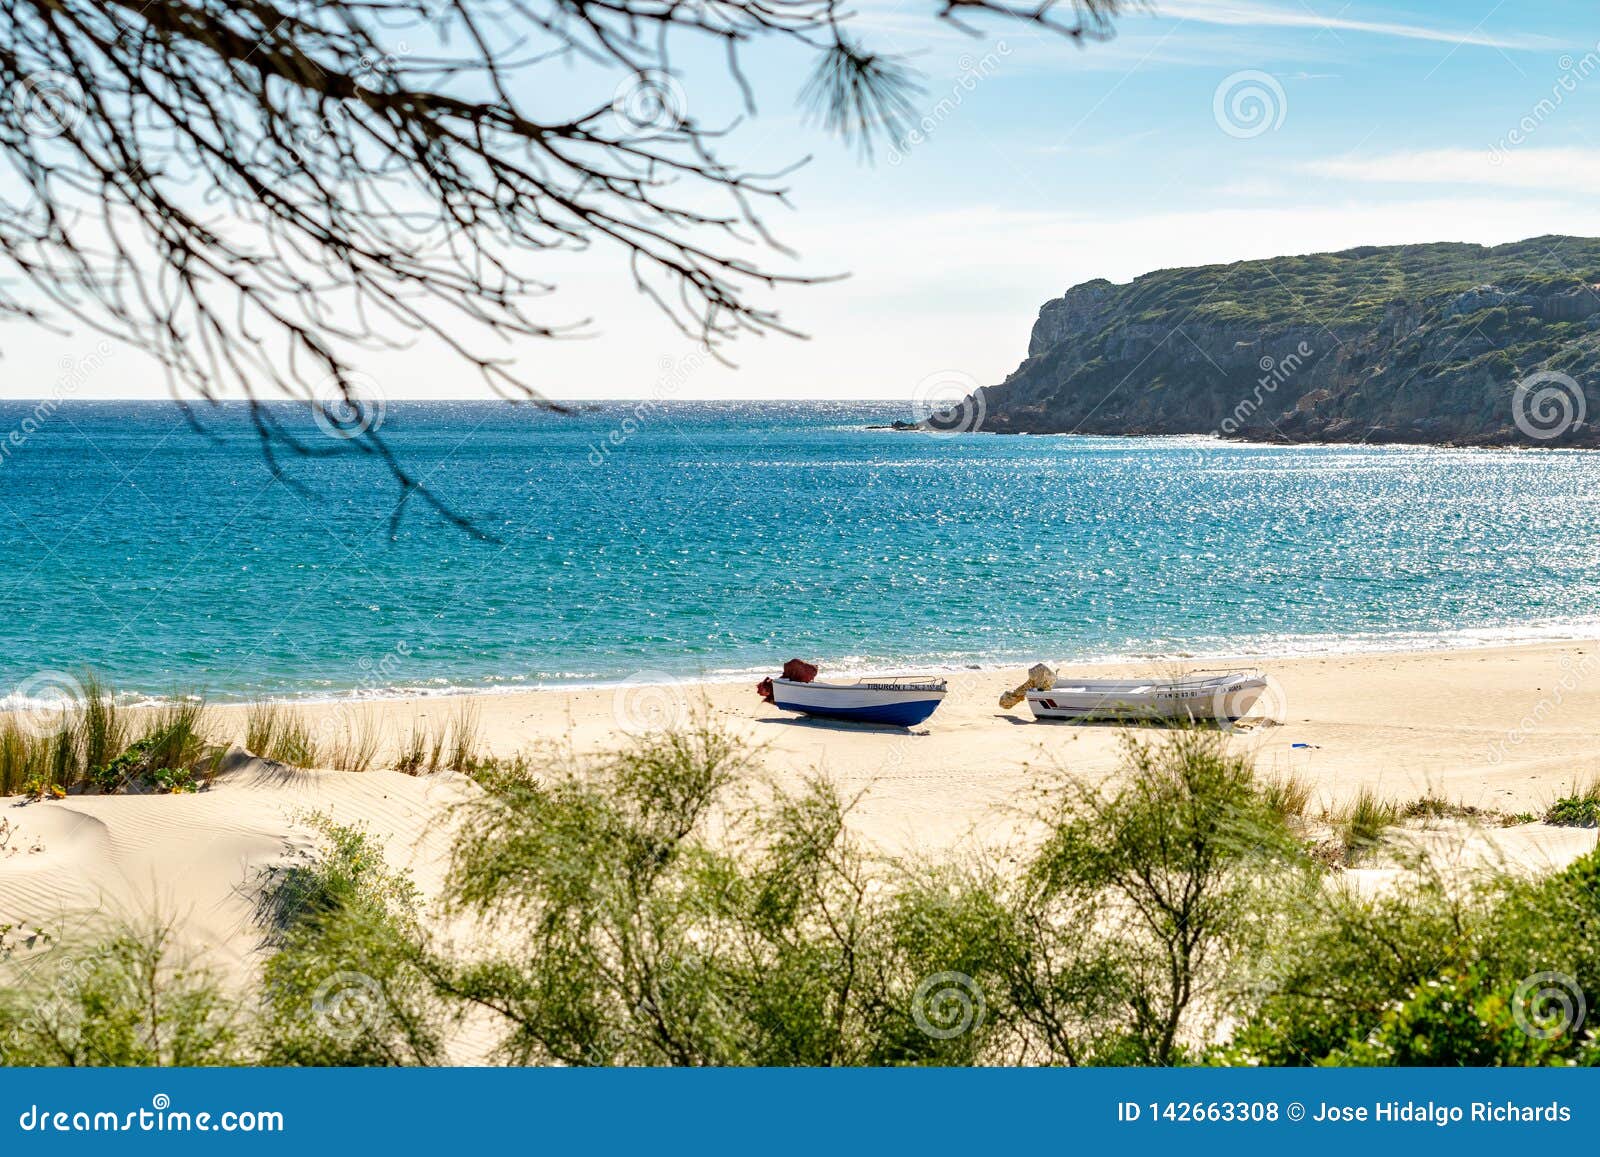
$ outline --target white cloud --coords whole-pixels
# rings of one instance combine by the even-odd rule
[[[800,215],[780,233],[802,253],[797,267],[820,273],[850,270],[849,279],[775,294],[785,320],[812,336],[807,342],[777,336],[736,342],[725,351],[739,365],[732,369],[701,361],[686,379],[672,378],[675,398],[910,398],[918,380],[938,371],[958,370],[986,383],[999,381],[1020,363],[1039,306],[1072,285],[1098,276],[1120,281],[1157,269],[1377,245],[1451,240],[1495,244],[1551,233],[1600,235],[1600,205],[1538,194],[1467,190],[1412,199],[1379,202],[1368,189],[1346,199],[1302,190],[1267,206],[1252,198],[1217,197],[1208,205],[1151,213],[1023,208],[982,204],[922,212],[867,212],[858,207]],[[693,348],[633,291],[625,272],[596,254],[588,271],[568,273],[545,313],[558,320],[595,316],[594,341],[517,342],[518,367],[541,390],[560,398],[649,396]],[[422,342],[402,353],[375,357],[362,368],[380,381],[388,398],[485,395],[485,389],[444,350]],[[8,351],[8,381],[46,383],[73,346],[41,335],[26,350]],[[159,396],[163,388],[157,368],[132,358],[113,375],[90,382],[79,396]]]
[[[1371,183],[1439,184],[1537,190],[1554,195],[1585,195],[1600,183],[1600,150],[1581,148],[1498,148],[1478,150],[1455,148],[1330,159],[1305,163],[1301,170],[1317,176]]]
[[[1039,306],[1072,285],[1098,276],[1122,282],[1150,270],[1376,245],[1455,240],[1497,244],[1549,233],[1600,234],[1600,208],[1531,194],[1469,193],[1382,203],[1365,194],[1351,199],[1289,195],[1271,207],[1244,198],[1167,212],[1019,208],[996,204],[918,213],[844,211],[803,215],[783,235],[801,251],[803,267],[820,271],[849,269],[846,281],[783,293],[785,318],[812,336],[806,343],[779,338],[738,343],[728,351],[738,369],[705,365],[682,388],[682,396],[795,398],[910,397],[919,379],[953,369],[987,383],[999,381],[1020,363]],[[536,356],[557,396],[638,394],[647,391],[667,347],[663,330],[644,303],[625,301],[621,285],[609,282],[600,341],[540,350]]]
[[[1239,3],[1228,0],[1158,0],[1156,15],[1177,18],[1192,22],[1233,26],[1302,28],[1375,35],[1459,45],[1515,50],[1557,49],[1568,46],[1563,42],[1538,34],[1498,34],[1485,31],[1480,26],[1468,29],[1439,27],[1388,20],[1362,19],[1347,15],[1348,4],[1332,15],[1324,15],[1303,6],[1292,8],[1256,3]]]

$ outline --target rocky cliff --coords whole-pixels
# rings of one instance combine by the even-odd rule
[[[1087,281],[1041,307],[1025,360],[1006,380],[967,402],[968,427],[1011,433],[1178,434],[1211,433],[1254,440],[1407,442],[1476,445],[1599,445],[1600,396],[1600,238],[1544,237],[1492,248],[1466,244],[1368,247],[1336,253],[1153,272],[1120,286],[1104,280]]]

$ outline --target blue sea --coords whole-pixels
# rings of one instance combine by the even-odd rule
[[[869,429],[906,414],[905,404],[609,403],[566,416],[492,403],[389,403],[380,429],[401,463],[489,537],[473,538],[413,500],[392,520],[399,492],[380,461],[327,434],[296,408],[276,412],[318,455],[281,454],[282,477],[269,468],[243,406],[198,410],[199,431],[172,404],[71,401],[36,419],[33,402],[0,404],[0,693],[45,672],[94,666],[126,692],[151,696],[198,688],[217,698],[437,692],[747,675],[805,655],[833,672],[950,667],[1105,657],[1276,654],[1442,646],[1600,634],[1600,459],[1582,453],[1240,445],[1209,440],[933,435]]]

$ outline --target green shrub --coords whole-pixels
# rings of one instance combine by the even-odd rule
[[[1367,895],[1335,876],[1302,894],[1287,924],[1278,930],[1277,941],[1249,999],[1238,1000],[1232,1013],[1242,1021],[1230,1040],[1212,1050],[1213,1063],[1285,1066],[1313,1064],[1375,1031],[1387,1009],[1446,969],[1466,967],[1473,955],[1468,932],[1486,917],[1493,897],[1472,891],[1449,888],[1435,876],[1426,873],[1380,894]]]
[[[477,751],[475,723],[458,743],[456,716],[434,730],[414,765],[467,762],[479,786],[462,802],[441,907],[432,912],[368,832],[312,815],[321,850],[265,878],[259,911],[267,954],[256,993],[225,992],[204,964],[175,950],[170,927],[116,932],[75,953],[0,927],[0,1043],[13,1063],[404,1065],[446,1063],[446,1041],[465,1020],[490,1031],[501,1062],[580,1065],[1223,1064],[1595,1064],[1595,1031],[1575,1011],[1600,1006],[1600,851],[1544,877],[1442,875],[1418,858],[1374,893],[1316,869],[1298,833],[1299,787],[1264,781],[1212,731],[1184,730],[1130,741],[1119,775],[1095,787],[1066,775],[1045,787],[1024,847],[898,862],[876,856],[851,833],[851,801],[820,777],[785,791],[755,779],[749,750],[705,719],[606,756],[494,760]],[[99,770],[113,791],[133,777],[161,790],[191,789],[204,759],[197,709],[173,705]],[[53,734],[25,749],[34,790],[56,790],[62,738]],[[1397,810],[1365,792],[1340,816],[1371,839]],[[444,923],[468,949],[450,951],[428,931]]]
[[[1527,996],[1504,984],[1498,984],[1480,967],[1461,973],[1446,970],[1414,989],[1399,1003],[1385,1012],[1379,1025],[1364,1040],[1332,1053],[1320,1063],[1331,1065],[1387,1066],[1515,1066],[1600,1063],[1600,1054],[1592,1042],[1553,1023],[1540,1024],[1530,1019],[1525,1007],[1518,1016],[1517,1002],[1527,1003]]]
[[[323,852],[309,863],[273,872],[263,888],[260,912],[273,950],[263,970],[263,1008],[253,1034],[260,1063],[280,1065],[413,1065],[443,1063],[442,1031],[445,1015],[424,952],[415,889],[408,878],[389,869],[378,844],[364,829],[336,824],[323,814],[306,817],[323,838]]]
[[[90,771],[90,780],[93,786],[103,793],[109,794],[121,791],[132,782],[143,775],[149,765],[151,743],[146,738],[135,742],[109,762]]]
[[[1581,788],[1575,789],[1574,794],[1557,800],[1548,808],[1544,817],[1545,822],[1554,825],[1588,827],[1600,826],[1600,780],[1592,780]]]
[[[1069,779],[1048,822],[1051,831],[1026,872],[1044,897],[1073,904],[1093,916],[1096,935],[1111,939],[1099,956],[1115,960],[1125,994],[1125,1028],[1114,1059],[1121,1063],[1175,1064],[1202,1006],[1226,985],[1231,966],[1270,936],[1280,904],[1277,888],[1299,882],[1306,860],[1280,814],[1259,788],[1250,760],[1231,754],[1217,735],[1197,729],[1181,731],[1163,741],[1131,742],[1120,775],[1107,787],[1094,790]]]
[[[499,931],[492,956],[455,965],[444,982],[453,994],[497,1013],[504,1027],[498,1056],[513,1063],[613,1064],[830,1065],[971,1057],[971,1043],[915,1030],[929,997],[914,969],[891,974],[887,903],[874,888],[874,867],[844,822],[849,807],[827,783],[815,779],[793,794],[770,788],[748,797],[737,786],[751,769],[747,751],[725,732],[702,723],[594,761],[553,760],[540,766],[482,766],[483,795],[466,803],[448,886],[451,912]]]
[[[165,767],[155,769],[148,773],[148,780],[159,792],[179,794],[196,792],[199,788],[193,772],[187,768],[174,768]]]
[[[1575,1022],[1558,1035],[1544,1038],[1518,1021],[1540,1029],[1551,1010],[1593,1009],[1600,998],[1600,853],[1595,851],[1548,877],[1495,876],[1473,888],[1426,872],[1378,896],[1364,896],[1346,887],[1323,893],[1320,902],[1302,914],[1298,933],[1283,944],[1274,985],[1229,1042],[1212,1050],[1214,1062],[1232,1064],[1500,1064],[1595,1063],[1593,1023]]]
[[[207,777],[220,749],[210,744],[203,733],[204,703],[194,698],[184,698],[162,707],[150,718],[143,735],[107,763],[89,768],[87,782],[102,793],[111,794],[141,786],[168,793],[196,792]]]
[[[100,938],[56,945],[0,965],[0,1064],[23,1066],[203,1066],[245,1063],[248,1059],[240,1047],[239,1002],[225,993],[218,975],[178,946],[170,922],[118,927]]]

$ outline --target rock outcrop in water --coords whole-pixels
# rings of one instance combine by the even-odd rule
[[[1600,239],[1551,236],[1495,247],[1451,243],[1388,247],[1154,272],[1122,285],[1092,280],[1043,305],[1031,336],[1027,359],[1001,384],[985,388],[965,405],[966,427],[1008,433],[1205,434],[1274,441],[1393,442],[1475,445],[1600,445],[1600,365]],[[943,415],[931,423],[948,429],[961,415]]]

